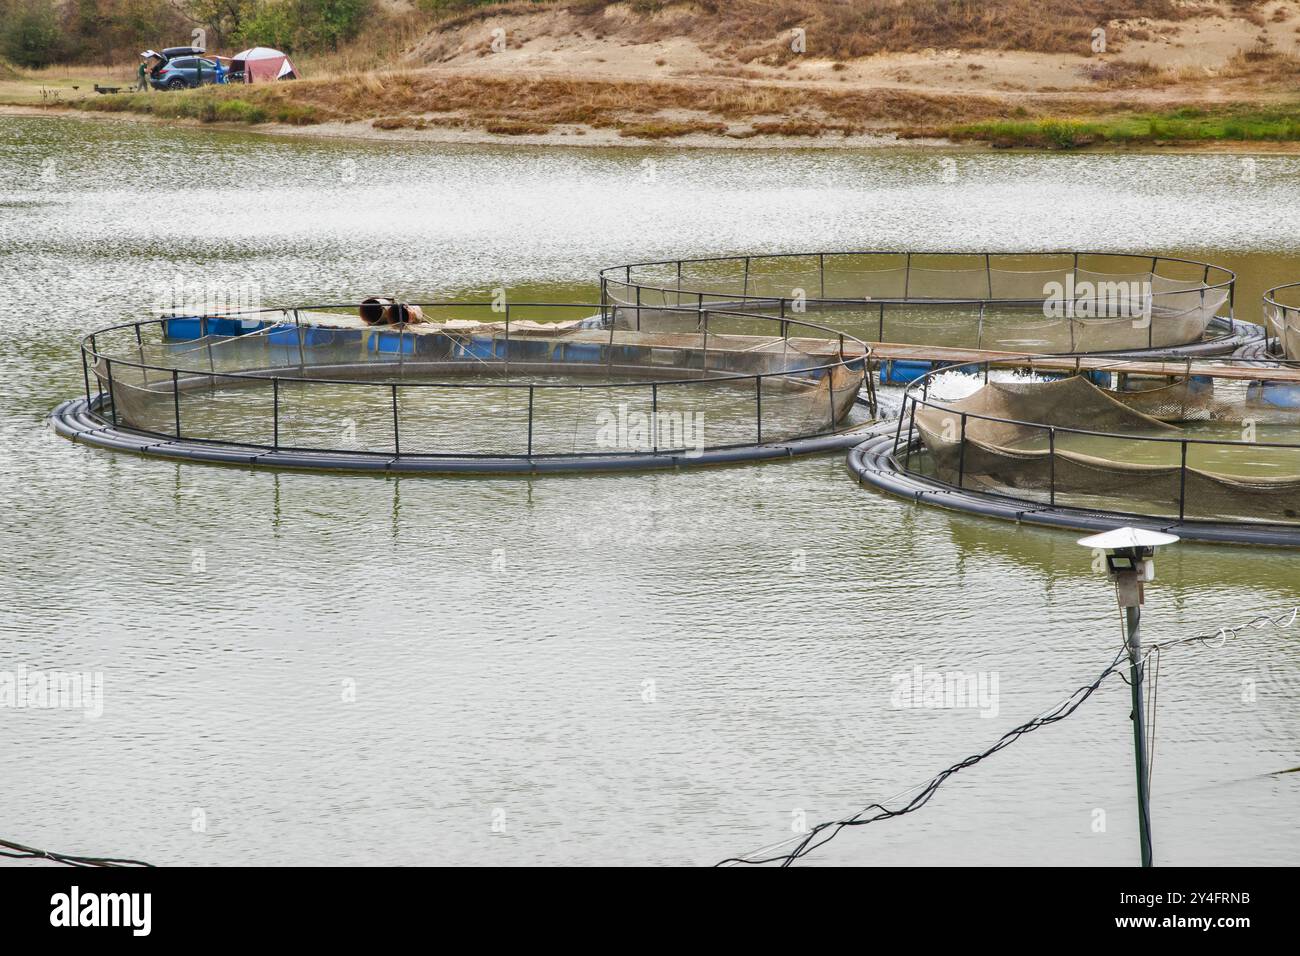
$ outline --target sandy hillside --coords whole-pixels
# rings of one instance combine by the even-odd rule
[[[806,35],[806,53],[794,56],[785,51],[793,36],[788,30],[766,42],[785,62],[771,64],[772,53],[738,62],[733,49],[715,39],[700,39],[702,14],[692,14],[689,6],[673,6],[648,17],[620,4],[595,13],[576,13],[567,9],[519,10],[477,16],[429,36],[403,55],[403,65],[466,73],[575,77],[657,82],[668,80],[741,81],[824,87],[830,90],[885,88],[952,94],[1157,93],[1160,97],[1226,95],[1235,89],[1257,87],[1259,76],[1231,76],[1242,56],[1261,49],[1284,55],[1300,52],[1300,1],[1277,0],[1244,8],[1228,3],[1195,5],[1203,14],[1176,21],[1141,18],[1106,21],[1107,53],[1094,53],[1086,39],[1077,52],[936,48],[847,59],[819,57],[817,34]]]

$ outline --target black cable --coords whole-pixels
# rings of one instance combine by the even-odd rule
[[[1160,642],[1150,645],[1150,649],[1159,650],[1171,647],[1196,643],[1212,647],[1222,647],[1229,639],[1239,637],[1239,632],[1250,629],[1263,629],[1269,627],[1283,629],[1293,625],[1300,621],[1300,605],[1276,617],[1260,615],[1247,622],[1235,626],[1223,627],[1211,634],[1203,634]]]
[[[788,853],[759,858],[735,857],[725,859],[714,865],[740,864],[759,865],[778,863],[784,867],[828,842],[846,827],[863,825],[912,812],[925,805],[944,782],[954,774],[981,761],[1009,745],[1023,735],[1066,718],[1094,693],[1107,678],[1117,673],[1127,685],[1122,663],[1128,656],[1127,642],[1103,672],[1089,685],[1079,688],[1054,708],[1008,732],[988,749],[942,771],[922,786],[917,796],[901,809],[891,810],[878,803],[871,804],[847,819],[819,824],[800,839],[797,847]],[[1172,647],[1197,643],[1207,646],[1220,647],[1244,630],[1271,627],[1280,629],[1289,627],[1300,621],[1300,607],[1276,617],[1262,615],[1242,624],[1221,628],[1212,634],[1205,634],[1159,642],[1147,647],[1140,664],[1144,665],[1149,656],[1156,654],[1156,676],[1158,680],[1160,651]],[[794,841],[787,840],[765,849],[773,849]],[[820,840],[814,839],[826,829],[831,832]],[[880,811],[869,818],[863,816],[873,810]],[[1154,688],[1150,683],[1146,691],[1153,694]],[[1154,746],[1154,721],[1151,740]],[[1148,765],[1148,788],[1150,781],[1150,769]]]
[[[1079,688],[1050,710],[1004,734],[996,743],[983,752],[968,757],[944,770],[929,780],[912,800],[901,809],[891,810],[878,803],[869,805],[847,819],[821,823],[804,835],[795,849],[787,853],[760,858],[734,857],[722,860],[716,865],[737,864],[763,865],[777,862],[783,867],[787,866],[833,839],[845,827],[860,826],[912,812],[924,806],[947,779],[961,770],[974,765],[1011,744],[1025,734],[1064,719],[1069,716],[1100,687],[1107,678],[1118,671],[1127,656],[1127,648],[1119,652],[1107,668],[1090,684]],[[873,809],[880,811],[869,817],[864,816]],[[828,834],[817,840],[818,835],[828,830]]]
[[[152,864],[142,861],[123,858],[78,856],[37,849],[10,841],[0,839],[0,857],[19,859],[44,859],[73,867],[152,867]]]

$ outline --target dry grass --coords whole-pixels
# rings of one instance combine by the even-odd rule
[[[767,86],[702,86],[698,84],[589,81],[560,78],[471,77],[414,72],[382,75],[380,87],[369,77],[346,78],[330,83],[301,82],[290,87],[295,101],[336,119],[363,119],[379,114],[454,113],[476,119],[547,125],[586,125],[596,127],[620,127],[628,123],[663,123],[659,114],[687,110],[708,116],[707,122],[742,121],[760,117],[806,117],[864,125],[908,118],[917,121],[948,121],[996,110],[996,102],[977,97],[952,98],[886,90],[833,93],[824,90]]]
[[[1231,58],[1219,73],[1220,78],[1250,80],[1256,84],[1293,83],[1295,77],[1300,76],[1300,59],[1294,53],[1284,53],[1268,42],[1259,42],[1253,47],[1240,51]]]
[[[398,12],[386,10],[370,19],[361,35],[335,52],[295,53],[294,58],[306,76],[321,79],[334,79],[366,72],[391,64],[428,34],[432,24],[426,16],[413,11]]]
[[[409,116],[388,116],[377,118],[371,121],[371,126],[376,129],[383,130],[395,130],[407,128],[416,128],[419,122],[418,118]]]
[[[818,122],[807,120],[787,120],[785,121],[760,121],[753,124],[749,135],[770,135],[786,137],[817,137],[827,133],[838,133],[847,136],[860,131],[852,124],[840,123]]]
[[[519,135],[545,134],[551,130],[550,124],[508,119],[488,120],[483,126],[484,130],[490,134],[514,136]]]
[[[1148,19],[1179,21],[1216,12],[1211,4],[1173,0],[1076,0],[1070,3],[1027,0],[699,0],[693,3],[643,2],[619,3],[609,0],[545,3],[574,15],[579,28],[594,34],[611,33],[628,42],[639,44],[684,35],[741,63],[784,64],[798,56],[791,48],[791,30],[805,30],[808,55],[841,61],[886,52],[912,52],[930,48],[985,49],[1087,54],[1093,29],[1110,21]],[[437,26],[446,31],[505,16],[536,13],[541,4],[514,2],[478,6],[445,16]],[[1240,0],[1236,15],[1260,17],[1256,10],[1265,0]],[[1121,48],[1127,28],[1117,27],[1108,36],[1112,50]],[[608,8],[618,8],[617,16],[607,16]],[[434,47],[434,58],[445,50]]]
[[[685,121],[665,120],[652,120],[646,122],[621,125],[618,130],[620,136],[648,139],[658,139],[678,137],[694,133],[717,134],[725,133],[727,129],[724,123],[698,120]]]
[[[762,0],[730,0],[717,4],[719,36],[741,38],[730,44],[740,60],[784,61],[794,56],[786,39],[790,30],[798,25],[807,31],[809,54],[840,59],[850,59],[884,52],[908,52],[931,48],[1018,50],[1046,52],[1087,52],[1094,27],[1112,20],[1140,17],[1180,20],[1186,8],[1172,0],[1079,0],[1073,3],[1045,3],[1040,0],[980,0],[976,2],[952,2],[948,0],[911,0],[903,4],[890,0],[840,0],[781,3]],[[1111,38],[1112,42],[1123,40],[1122,34]]]
[[[903,136],[943,136],[986,141],[995,145],[1065,149],[1091,145],[1184,142],[1292,142],[1300,140],[1300,109],[1289,103],[1265,110],[1244,104],[1174,108],[1160,112],[1122,100],[1096,98],[1023,98],[1016,106],[995,98],[885,90],[840,93],[814,88],[768,87],[702,87],[697,84],[655,84],[498,77],[444,76],[433,71],[345,77],[334,81],[304,81],[248,88],[214,87],[174,93],[91,97],[70,105],[109,111],[132,111],[204,121],[308,124],[331,121],[369,121],[377,130],[474,129],[505,136],[544,134],[558,126],[610,129],[629,139],[666,139],[696,134],[743,139],[758,136],[813,138],[830,133],[846,135],[889,130]]]
[[[782,87],[591,81],[573,79],[460,76],[421,71],[344,76],[331,80],[308,80],[257,87],[208,87],[201,90],[85,98],[67,103],[89,109],[138,112],[211,121],[232,118],[245,122],[287,122],[368,121],[380,129],[422,128],[419,124],[473,127],[509,135],[543,132],[560,125],[615,129],[627,137],[664,138],[702,132],[730,133],[732,124],[758,123],[760,131],[799,136],[916,124],[948,124],[1004,115],[1005,105],[984,97],[928,95],[895,90],[843,91]]]
[[[1080,74],[1101,89],[1113,90],[1120,89],[1148,89],[1171,85],[1177,82],[1178,76],[1175,72],[1162,69],[1147,61],[1126,61],[1113,60],[1087,64],[1081,68]]]

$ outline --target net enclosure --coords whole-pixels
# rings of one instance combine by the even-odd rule
[[[502,463],[568,459],[578,468],[583,460],[660,457],[688,462],[719,450],[738,450],[840,435],[870,417],[873,392],[865,375],[870,351],[862,341],[814,323],[693,309],[678,331],[637,331],[620,309],[581,304],[432,303],[332,305],[200,315],[174,315],[102,329],[83,342],[87,410],[116,431],[184,443],[316,456],[322,467],[341,466],[341,456],[371,456],[386,463],[409,459],[470,460],[482,471]]]
[[[1014,369],[969,365],[932,373],[908,388],[897,432],[897,452],[901,469],[960,492],[1014,499],[1034,508],[1068,509],[1190,522],[1256,523],[1300,528],[1300,369],[1239,363],[1183,365],[1155,362],[1077,362],[1045,359]]]
[[[1300,360],[1300,282],[1272,288],[1263,297],[1263,310],[1269,336],[1273,339],[1274,351],[1289,361]]]
[[[657,261],[615,267],[601,271],[602,301],[636,312],[643,327],[655,328],[673,319],[657,310],[715,307],[779,316],[809,315],[871,342],[1022,352],[1072,354],[1178,348],[1231,339],[1236,331],[1232,311],[1236,276],[1231,271],[1205,262],[1162,256],[1102,253],[815,252]]]

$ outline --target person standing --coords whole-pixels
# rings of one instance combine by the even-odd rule
[[[137,91],[148,91],[147,72],[147,66],[146,62],[142,60],[137,71],[137,83],[136,85]]]

